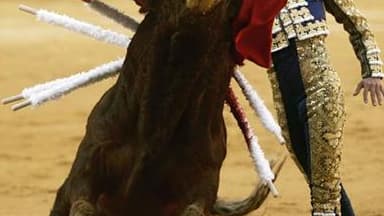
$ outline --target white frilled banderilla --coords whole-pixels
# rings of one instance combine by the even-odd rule
[[[123,64],[123,58],[102,65],[88,71],[33,86],[25,89],[18,95],[6,98],[2,101],[3,105],[24,99],[26,100],[11,107],[14,111],[18,110],[28,106],[37,106],[49,101],[61,98],[62,96],[70,93],[78,88],[87,86],[107,78],[117,75],[121,69]],[[60,26],[75,32],[81,33],[101,41],[125,48],[129,45],[130,39],[122,34],[94,25],[63,15],[41,9],[37,10],[27,6],[21,5],[20,10],[27,12],[36,16],[39,21]],[[273,183],[274,176],[254,133],[232,89],[230,87],[226,101],[230,108],[243,134],[248,146],[253,161],[258,174],[263,182],[268,185],[273,195],[277,197],[278,193]],[[265,128],[275,135],[280,143],[284,143],[281,133],[281,129],[275,121],[272,115],[265,105],[260,97],[239,70],[235,70],[234,77],[242,91],[259,118]],[[83,0],[88,6],[125,27],[135,31],[139,24],[133,19],[125,15],[114,8],[98,0]]]

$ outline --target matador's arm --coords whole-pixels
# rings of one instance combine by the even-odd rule
[[[382,69],[382,62],[380,58],[380,50],[377,45],[375,41],[374,36],[372,32],[369,28],[366,18],[361,14],[352,0],[324,0],[325,6],[328,12],[332,14],[335,18],[338,23],[342,23],[345,30],[349,33],[351,42],[354,49],[356,55],[361,63],[362,73],[362,78],[373,77],[384,77]]]

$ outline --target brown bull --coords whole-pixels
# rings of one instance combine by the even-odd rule
[[[80,145],[71,172],[58,192],[51,216],[176,216],[211,215],[215,213],[222,215],[242,215],[258,207],[268,194],[268,189],[260,184],[257,191],[248,199],[242,202],[232,203],[216,203],[220,169],[226,153],[226,132],[222,112],[232,73],[235,65],[231,57],[232,41],[231,22],[239,7],[239,1],[189,0],[148,0],[147,4],[149,11],[140,25],[130,45],[123,68],[115,85],[107,91],[94,108],[89,117],[85,136]],[[279,169],[282,161],[275,166]]]

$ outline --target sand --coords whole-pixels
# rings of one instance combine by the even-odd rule
[[[78,91],[59,100],[34,109],[29,108],[13,113],[8,106],[0,106],[0,216],[35,216],[48,215],[57,190],[67,175],[75,155],[76,150],[83,135],[88,114],[103,93],[114,83],[116,79],[109,79],[98,84]],[[0,0],[0,98],[17,94],[25,87],[48,80],[86,70],[103,63],[124,55],[125,50],[99,42],[90,40],[86,37],[43,23],[38,22],[30,15],[17,11],[17,4],[23,3],[36,7],[42,7],[55,10],[131,35],[132,33],[101,17],[83,6],[80,1],[36,0]],[[328,44],[333,64],[341,76],[346,97],[347,119],[345,133],[342,170],[343,182],[349,193],[357,214],[361,216],[384,216],[384,184],[384,142],[381,136],[384,130],[384,107],[374,107],[363,104],[361,96],[353,98],[352,93],[360,77],[360,68],[342,26],[336,24],[331,16],[329,20],[332,33],[329,37]],[[222,170],[219,195],[229,199],[243,197],[249,193],[258,178],[253,168],[240,132],[226,107],[225,114],[229,136],[228,145],[228,154]],[[291,160],[288,159],[276,183],[281,196],[277,198],[269,197],[263,207],[249,215],[256,216],[294,216],[309,215],[310,209],[308,191],[305,181]],[[373,0],[358,0],[357,3],[368,18],[380,46],[384,48],[384,2]],[[243,100],[250,120],[255,129],[266,155],[271,158],[286,153],[286,148],[278,144],[274,137],[261,127],[259,121]],[[264,70],[249,63],[242,70],[262,96],[269,108],[273,110],[270,87]],[[140,19],[132,2],[112,0],[109,2]]]

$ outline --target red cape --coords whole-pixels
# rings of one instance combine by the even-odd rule
[[[261,66],[267,68],[271,66],[272,62],[271,57],[272,35],[272,30],[274,19],[279,12],[286,3],[286,0],[244,0],[238,15],[233,24],[235,36],[234,41],[236,50],[235,57],[237,64],[243,64],[244,59],[248,59]]]

